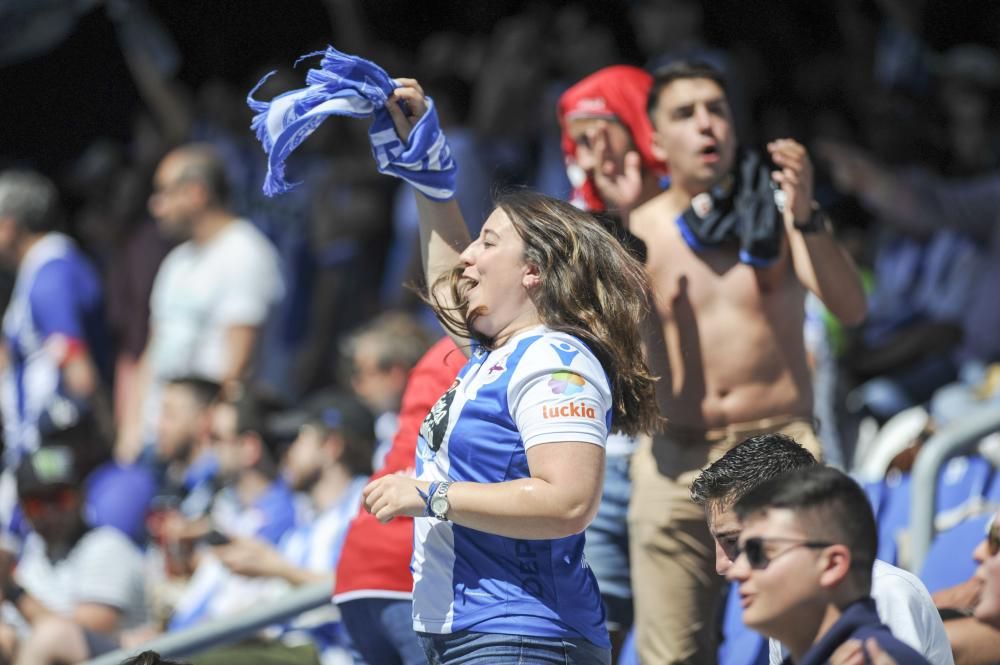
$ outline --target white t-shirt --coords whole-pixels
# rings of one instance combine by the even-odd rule
[[[267,238],[247,221],[238,219],[226,225],[207,245],[200,246],[188,240],[170,252],[163,262],[155,279],[150,302],[152,336],[149,356],[154,380],[161,381],[182,376],[195,375],[217,380],[222,378],[229,361],[225,337],[226,330],[235,325],[259,326],[264,323],[271,309],[284,293],[277,252]]]
[[[877,559],[873,571],[871,596],[875,600],[879,617],[885,625],[889,627],[895,637],[920,653],[933,665],[954,665],[954,658],[943,623],[930,595],[923,583],[915,575]],[[769,665],[777,665],[781,663],[786,652],[778,641],[771,639],[769,643]]]
[[[16,580],[27,592],[52,610],[69,616],[76,606],[85,603],[98,603],[116,608],[122,613],[121,628],[126,629],[141,625],[147,621],[145,598],[145,570],[143,556],[138,547],[126,536],[115,528],[105,526],[96,528],[86,533],[65,558],[55,562],[50,561],[46,555],[44,541],[35,533],[30,534],[25,541],[24,553],[18,563],[15,573]]]

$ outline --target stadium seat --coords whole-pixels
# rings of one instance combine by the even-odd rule
[[[959,516],[968,509],[970,500],[978,502],[984,497],[993,475],[992,465],[985,459],[979,456],[962,456],[950,459],[942,469],[938,479],[935,517],[939,519],[950,514]],[[877,518],[879,538],[878,558],[894,565],[900,564],[900,533],[908,529],[910,522],[911,496],[911,474],[903,474],[896,477],[887,478],[881,491],[881,498]]]

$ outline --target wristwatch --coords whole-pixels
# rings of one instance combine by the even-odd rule
[[[832,226],[829,217],[821,208],[814,204],[810,217],[804,222],[794,221],[794,227],[800,232],[804,234],[810,234],[822,232],[831,232]]]
[[[430,497],[429,506],[431,514],[439,520],[443,521],[447,521],[447,514],[450,509],[450,503],[447,496],[451,481],[444,481],[438,484],[432,496]]]

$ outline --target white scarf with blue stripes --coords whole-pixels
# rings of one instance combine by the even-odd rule
[[[362,58],[345,54],[329,46],[326,51],[307,54],[298,60],[323,54],[320,69],[311,69],[306,76],[307,87],[283,93],[269,102],[256,101],[252,96],[274,72],[268,73],[248,94],[247,103],[256,114],[251,125],[268,156],[268,172],[262,189],[269,197],[285,192],[300,184],[285,180],[285,162],[290,155],[330,114],[373,119],[369,134],[378,171],[404,179],[429,198],[440,201],[451,199],[454,195],[457,167],[444,134],[441,130],[432,98],[427,98],[428,111],[413,128],[407,145],[400,140],[385,105],[388,98],[399,85],[378,65]]]

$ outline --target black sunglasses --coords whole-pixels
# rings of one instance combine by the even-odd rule
[[[775,559],[799,547],[818,549],[826,548],[835,544],[830,542],[822,541],[812,541],[799,539],[775,537],[773,538],[753,537],[745,540],[742,545],[737,545],[733,561],[741,554],[745,554],[750,567],[757,570],[764,569]],[[792,543],[792,545],[772,556],[767,553],[766,548],[767,543],[781,543],[779,542]]]

